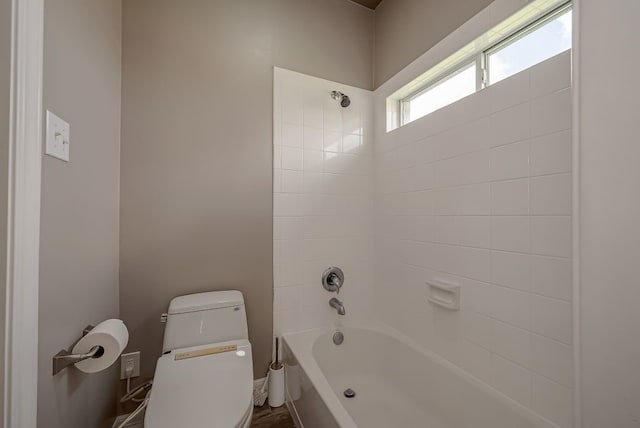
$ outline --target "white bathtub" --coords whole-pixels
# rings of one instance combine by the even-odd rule
[[[287,404],[299,428],[391,428],[410,427],[445,428],[558,428],[554,424],[542,418],[441,358],[415,346],[408,340],[389,328],[381,326],[362,328],[349,327],[340,329],[344,334],[344,344],[337,346],[332,341],[333,331],[312,330],[285,335],[283,349],[287,387]],[[346,398],[343,393],[349,387],[357,393],[354,398]]]

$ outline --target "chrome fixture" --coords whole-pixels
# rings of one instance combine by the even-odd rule
[[[356,393],[355,391],[350,388],[347,389],[343,392],[345,393],[343,393],[346,398],[351,398],[355,397]]]
[[[344,341],[344,334],[341,332],[340,331],[336,331],[333,336],[333,343],[336,345],[341,345]]]
[[[344,316],[346,313],[343,303],[338,299],[334,297],[335,298],[330,299],[329,304],[332,308],[336,309],[338,314]]]
[[[343,93],[338,91],[332,91],[331,93],[331,97],[335,100],[339,100],[341,107],[345,108],[349,106],[351,102],[349,97]]]
[[[330,267],[326,270],[325,270],[322,276],[322,282],[323,286],[327,291],[339,293],[340,289],[344,283],[344,273],[340,268],[336,267]]]
[[[65,368],[69,366],[91,358],[98,358],[104,355],[104,347],[97,345],[91,348],[88,353],[80,354],[72,354],[68,351],[64,350],[59,351],[53,358],[53,375],[55,375]],[[89,333],[95,326],[89,325],[83,330],[83,337]]]

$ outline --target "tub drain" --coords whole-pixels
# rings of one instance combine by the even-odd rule
[[[355,391],[350,388],[349,388],[344,391],[344,396],[347,398],[351,398],[355,397],[356,393]]]

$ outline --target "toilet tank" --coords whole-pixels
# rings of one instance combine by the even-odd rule
[[[234,290],[202,293],[180,296],[171,300],[168,311],[163,344],[163,353],[170,350],[233,340],[248,339],[248,330],[243,296],[241,292]]]

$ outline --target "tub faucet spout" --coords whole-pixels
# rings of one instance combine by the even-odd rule
[[[330,299],[329,304],[332,308],[336,309],[338,314],[341,315],[345,315],[346,313],[343,303],[338,299],[334,297],[335,298]]]

